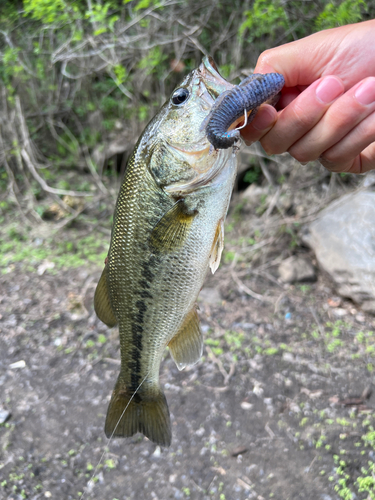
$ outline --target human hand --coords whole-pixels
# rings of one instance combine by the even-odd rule
[[[375,20],[323,31],[289,44],[265,51],[259,58],[254,72],[259,73],[277,72],[284,75],[286,82],[276,109],[268,105],[262,105],[255,118],[241,133],[247,143],[259,140],[268,154],[279,154],[287,151],[295,158],[302,163],[318,159],[328,169],[335,172],[362,173],[375,168]]]

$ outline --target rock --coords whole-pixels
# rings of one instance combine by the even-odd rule
[[[4,423],[10,418],[11,414],[10,412],[1,407],[0,408],[0,424],[2,424]]]
[[[245,410],[249,410],[253,408],[253,404],[249,403],[245,401],[242,401],[240,407],[241,405],[241,408]]]
[[[199,296],[199,300],[201,300],[209,304],[217,304],[222,302],[222,299],[219,290],[216,288],[210,288],[206,287],[201,290]]]
[[[320,214],[319,218],[306,227],[302,236],[304,242],[314,250],[320,267],[324,269],[331,277],[337,286],[337,291],[341,296],[350,298],[355,302],[361,305],[364,310],[375,314],[375,192],[370,189],[364,189],[344,196],[330,205]]]
[[[280,263],[278,271],[281,280],[286,283],[298,282],[315,281],[316,279],[316,274],[314,266],[305,258],[298,256],[292,256]]]
[[[12,369],[21,369],[26,367],[26,362],[24,360],[20,360],[20,361],[15,362],[9,365],[9,368]]]

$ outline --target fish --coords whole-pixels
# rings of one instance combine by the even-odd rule
[[[198,362],[203,352],[203,341],[197,310],[197,298],[209,267],[214,274],[219,265],[224,245],[224,224],[237,171],[237,156],[229,149],[211,150],[212,146],[201,126],[211,111],[218,97],[234,87],[220,75],[213,59],[209,56],[204,58],[199,67],[191,72],[172,93],[170,98],[146,127],[138,141],[127,165],[115,208],[111,240],[107,259],[95,292],[94,305],[97,317],[110,327],[119,326],[121,367],[108,407],[104,429],[107,437],[129,437],[139,432],[158,445],[168,447],[172,440],[170,417],[167,401],[159,380],[160,365],[167,346],[179,371]]]
[[[283,75],[276,73],[269,73],[265,74],[253,74],[246,78],[238,85],[222,93],[216,100],[212,109],[201,125],[201,130],[205,129],[206,133],[208,139],[215,149],[224,149],[229,148],[239,141],[241,127],[237,127],[240,118],[244,117],[244,127],[254,119],[261,104],[265,103],[276,105],[285,82]]]

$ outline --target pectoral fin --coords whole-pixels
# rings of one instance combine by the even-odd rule
[[[224,245],[224,222],[221,218],[217,227],[213,244],[209,260],[209,264],[213,275],[219,266]]]
[[[94,297],[94,305],[95,311],[100,320],[108,326],[111,327],[115,326],[117,324],[117,320],[115,316],[110,302],[108,285],[107,280],[107,265],[103,271],[97,286]]]
[[[167,212],[164,215],[155,226],[150,236],[149,243],[152,249],[162,252],[169,252],[181,248],[184,243],[192,222],[197,212],[189,212],[185,204],[183,199],[181,199]]]
[[[179,370],[181,370],[187,366],[194,364],[199,361],[203,351],[203,341],[202,334],[200,330],[198,314],[195,306],[187,316],[182,326],[178,332],[168,344],[171,354]]]

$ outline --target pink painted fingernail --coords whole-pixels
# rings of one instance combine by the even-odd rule
[[[275,120],[274,113],[269,107],[262,107],[258,112],[252,123],[253,127],[257,130],[262,131],[267,129],[272,125]]]
[[[323,79],[318,86],[316,90],[316,95],[325,105],[330,103],[341,95],[342,95],[344,91],[344,87],[341,81],[334,77],[329,76]]]
[[[369,78],[361,84],[356,90],[355,92],[355,96],[358,102],[363,105],[368,105],[374,102],[375,100],[375,78]]]

